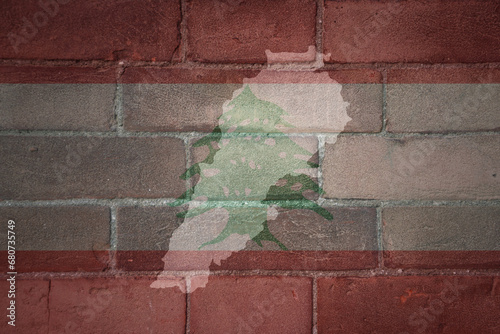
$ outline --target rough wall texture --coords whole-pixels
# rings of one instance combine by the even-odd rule
[[[0,23],[0,238],[2,333],[500,333],[500,14],[499,1],[383,0],[157,0],[139,1],[3,0],[0,6],[4,18]]]

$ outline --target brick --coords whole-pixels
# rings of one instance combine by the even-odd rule
[[[187,21],[189,45],[188,59],[193,61],[212,62],[261,63],[266,62],[266,49],[274,53],[285,52],[306,53],[309,46],[315,45],[315,27],[316,5],[315,1],[288,0],[279,2],[259,1],[246,2],[238,1],[225,2],[215,1],[192,0],[188,4],[188,14]],[[310,53],[306,60],[313,61],[316,54]]]
[[[447,276],[412,276],[414,277],[318,278],[318,333],[371,333],[375,332],[392,333],[477,333],[494,333],[500,322],[498,316],[498,304],[500,300],[499,277]]]
[[[149,286],[155,279],[141,276],[133,278],[103,278],[55,279],[51,281],[50,310],[50,333],[73,333],[77,332],[86,333],[136,333],[143,332],[146,328],[149,332],[156,333],[164,332],[173,333],[184,333],[186,308],[185,295],[177,289],[154,289]]]
[[[15,220],[16,244],[16,250],[102,250],[109,249],[110,209],[105,207],[74,206],[66,207],[0,207],[0,214],[3,220]],[[7,230],[2,230],[0,233],[1,237],[0,246],[5,250],[7,243]]]
[[[211,132],[218,124],[217,118],[222,114],[222,106],[225,101],[231,100],[234,91],[242,85],[230,84],[126,84],[123,89],[125,118],[124,125],[127,130],[136,131],[178,131],[182,132],[193,131]]]
[[[500,115],[497,111],[500,105],[500,86],[496,77],[500,71],[466,71],[462,74],[456,70],[396,70],[388,72],[389,82],[395,82],[387,85],[387,130],[391,132],[436,132],[459,131],[500,131]],[[425,81],[425,83],[417,83],[407,84],[408,81]],[[446,83],[444,78],[448,78],[454,83]],[[433,78],[440,83],[432,83]],[[400,85],[398,81],[406,82]],[[394,78],[390,78],[394,72]]]
[[[0,330],[3,333],[21,333],[48,332],[49,310],[48,311],[49,288],[49,280],[27,280],[16,277],[15,284],[15,298],[9,299],[8,295],[10,288],[9,282],[5,279],[0,280],[0,289],[1,293],[0,298],[3,310],[4,318],[0,324]],[[15,327],[6,323],[12,320],[6,317],[10,312],[6,310],[10,305],[11,300],[15,300]]]
[[[116,69],[111,67],[96,67],[56,66],[0,66],[0,83],[5,84],[94,84],[116,84]]]
[[[197,69],[193,70],[146,68],[128,68],[122,78],[124,95],[125,129],[133,131],[194,131],[211,132],[218,123],[218,118],[223,114],[223,105],[231,100],[243,83],[248,83],[258,98],[274,103],[285,109],[288,114],[285,119],[294,126],[281,130],[290,133],[313,132],[338,132],[343,131],[366,132],[378,132],[382,125],[382,78],[380,73],[372,70],[349,70],[306,72],[278,71],[266,70],[262,71]],[[326,121],[325,110],[329,110],[330,122]],[[269,84],[276,84],[277,94],[273,94],[273,86]],[[319,89],[317,84],[328,84]],[[345,111],[344,101],[349,103]],[[308,113],[303,112],[304,108],[309,109]],[[330,100],[323,97],[330,96]]]
[[[326,208],[333,215],[333,219],[330,221],[309,210],[291,210],[279,209],[280,213],[275,220],[268,220],[269,231],[290,250],[317,251],[356,251],[377,250],[377,235],[376,212],[374,208]],[[246,250],[280,250],[276,244],[268,241],[263,242],[263,249],[251,240]]]
[[[177,197],[185,191],[184,184],[179,178],[185,168],[183,141],[173,138],[138,138],[132,137],[122,138],[84,137],[30,137],[6,136],[0,138],[0,155],[5,158],[5,163],[2,165],[0,199],[53,199],[76,198],[150,197]]]
[[[173,233],[179,226],[182,222],[182,218],[177,217],[176,214],[184,210],[180,208],[166,207],[122,207],[118,209],[117,218],[117,246],[118,252],[116,252],[117,262],[120,268],[127,270],[163,270],[165,265],[162,259],[168,249],[169,241]]]
[[[15,247],[17,255],[16,268],[17,272],[44,271],[54,272],[61,271],[91,271],[102,270],[108,267],[109,263],[110,212],[108,208],[98,207],[70,206],[72,207],[0,207],[0,216],[3,221],[15,220],[16,243]],[[7,229],[3,229],[0,233],[1,240],[0,245],[1,249],[7,250]]]
[[[330,62],[350,63],[395,62],[446,63],[496,62],[500,59],[498,13],[497,2],[492,0],[485,1],[449,2],[434,0],[414,2],[386,0],[376,2],[367,0],[359,1],[349,1],[338,2],[325,1],[324,38],[324,53],[331,53]]]
[[[169,250],[170,238],[182,220],[174,216],[180,209],[158,207],[154,208],[141,208],[128,207],[119,209],[117,217],[118,221],[118,265],[121,269],[150,271],[157,270],[327,270],[346,270],[374,268],[378,265],[377,256],[378,252],[377,241],[376,214],[373,208],[328,208],[334,217],[331,222],[308,210],[289,210],[279,209],[280,213],[275,220],[269,220],[268,225],[272,234],[290,250],[282,251],[275,243],[263,241],[263,247],[258,246],[255,242],[249,241],[238,251],[229,251],[197,250],[189,251]],[[219,264],[210,262],[220,258],[224,259]],[[209,228],[210,224],[204,224]]]
[[[218,142],[212,142],[211,146],[218,145],[221,149],[214,155],[214,162],[210,164],[203,162],[209,153],[209,149],[207,145],[195,147],[200,138],[193,139],[191,143],[191,157],[193,164],[201,162],[200,166],[201,172],[201,179],[199,174],[193,178],[196,183],[194,190],[193,199],[199,197],[206,197],[208,201],[260,201],[266,198],[271,186],[287,175],[297,170],[302,170],[314,180],[317,176],[317,169],[310,166],[307,162],[317,163],[318,142],[316,137],[304,137],[275,135],[266,133],[258,133],[258,127],[255,133],[243,136],[226,137]],[[215,170],[218,174],[213,179],[207,171]],[[291,199],[286,192],[279,199]]]
[[[3,84],[0,88],[0,93],[3,97],[0,103],[0,129],[31,130],[77,130],[100,131],[110,131],[114,120],[113,106],[115,89],[115,85],[91,84],[86,85],[62,84],[11,84],[7,85]]]
[[[55,59],[88,60],[96,59],[113,60],[123,59],[132,60],[146,60],[171,61],[179,44],[180,36],[178,28],[180,21],[180,3],[176,1],[149,0],[142,3],[117,1],[108,1],[104,3],[97,1],[55,1],[47,0],[40,3],[49,4],[45,10],[38,1],[2,1],[1,11],[5,13],[7,19],[2,21],[0,28],[3,33],[0,42],[0,58],[35,59]]]
[[[384,264],[389,267],[412,268],[416,267],[421,268],[498,268],[500,264],[500,247],[498,243],[500,236],[500,230],[498,224],[500,213],[500,207],[395,207],[391,208],[384,208],[382,213],[383,225]]]
[[[191,309],[190,328],[192,333],[271,333],[310,333],[312,326],[312,287],[310,278],[296,277],[215,277],[211,276],[205,287],[196,289],[191,295]],[[191,284],[196,284],[196,277]]]
[[[407,137],[396,139],[377,137],[342,136],[338,138],[335,144],[327,144],[323,166],[324,188],[328,198],[358,198],[390,200],[413,199],[499,199],[500,180],[497,176],[500,163],[500,137],[493,135],[463,137]]]

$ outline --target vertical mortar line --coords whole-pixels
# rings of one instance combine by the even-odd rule
[[[192,137],[190,136],[184,136],[183,140],[185,147],[185,170],[187,171],[191,165],[191,157],[190,144]],[[188,179],[186,180],[185,181],[185,186],[187,192],[192,186],[192,179]]]
[[[387,69],[385,66],[382,70],[382,87],[383,91],[382,98],[382,128],[381,133],[384,134],[386,133],[386,125],[387,121],[386,117],[387,105]]]
[[[121,81],[122,74],[125,70],[124,62],[120,62],[117,68],[116,77],[116,86],[114,100],[114,114],[116,125],[116,131],[119,136],[123,135],[124,131],[123,122],[124,124],[123,105],[123,85]]]
[[[378,268],[380,269],[384,268],[383,249],[383,229],[382,212],[384,205],[383,207],[382,201],[381,203],[377,205],[376,209],[377,231],[377,243],[378,253],[377,251],[378,257]]]
[[[317,170],[318,170],[318,184],[321,189],[323,188],[323,178],[322,171],[323,163],[325,152],[325,135],[319,134],[318,136],[317,134],[318,146],[318,164],[319,166]],[[322,198],[321,194],[320,196],[320,200]]]
[[[185,330],[185,334],[190,334],[190,313],[191,301],[190,303],[191,297],[191,276],[185,276],[186,292],[186,319]]]
[[[110,266],[112,270],[116,270],[116,265],[117,239],[117,207],[115,204],[111,204],[109,208],[110,208]]]
[[[180,59],[182,63],[186,62],[188,46],[188,40],[187,19],[187,0],[180,0],[181,10],[180,34],[181,39],[180,44]]]
[[[316,37],[315,35],[316,43],[316,63],[321,64],[323,63],[323,29],[324,7],[324,0],[316,0],[316,4],[317,8],[316,13]]]
[[[317,323],[317,277],[313,275],[312,282],[312,330],[312,334],[318,334]]]

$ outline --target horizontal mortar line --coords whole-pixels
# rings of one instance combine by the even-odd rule
[[[428,206],[500,206],[500,200],[496,199],[488,200],[389,200],[367,199],[346,199],[322,199],[321,205],[327,207],[341,207],[345,206],[368,207],[390,207],[411,206],[413,207]]]
[[[111,206],[115,207],[122,206],[142,206],[146,207],[151,206],[167,207],[177,201],[177,199],[171,198],[158,198],[154,199],[146,198],[126,198],[104,199],[80,198],[74,198],[72,199],[36,200],[8,200],[0,201],[0,207],[29,207],[33,206],[38,207],[67,206]],[[460,207],[461,206],[500,206],[500,200],[495,199],[491,200],[387,200],[353,199],[323,199],[319,202],[321,206],[334,208],[337,207],[392,207],[409,206],[413,207],[444,206]],[[261,201],[227,201],[221,200],[212,202],[222,204],[215,207],[244,207],[243,203],[251,203],[250,206],[255,203],[254,207],[268,207],[268,204],[262,204]],[[280,202],[291,204],[294,202],[299,205],[304,201],[288,201],[284,200]],[[202,204],[207,202],[197,201],[187,201],[184,203]],[[279,202],[274,200],[273,204]]]
[[[19,59],[11,58],[9,59],[0,59],[0,66],[52,66],[59,67],[63,66],[80,67],[116,67],[120,66],[129,67],[156,67],[160,68],[164,67],[192,69],[202,68],[213,69],[225,69],[242,70],[255,69],[259,70],[269,68],[269,64],[265,63],[233,63],[199,62],[190,61],[182,62],[160,61],[139,61],[117,60],[83,60],[75,59],[71,60],[51,59]],[[435,68],[500,68],[500,62],[451,63],[389,62],[367,62],[345,63],[337,62],[339,63],[326,63],[320,69],[330,70],[347,69],[377,69],[386,68],[390,69]],[[271,66],[294,65],[299,69],[303,69],[308,65],[313,69],[317,69],[315,60],[308,62],[297,62],[272,64]]]
[[[109,131],[104,132],[82,131],[74,131],[70,130],[66,131],[52,130],[0,130],[0,136],[10,136],[31,137],[35,136],[48,137],[92,137],[113,138],[144,137],[148,138],[167,137],[185,139],[208,136],[219,136],[223,138],[229,138],[253,136],[272,137],[292,137],[337,136],[344,137],[351,136],[393,138],[420,137],[434,137],[438,138],[443,137],[472,136],[495,135],[499,135],[500,131],[482,131],[428,132],[409,132],[405,133],[379,132],[309,132],[285,133],[281,132],[269,133],[247,132],[248,133],[238,132],[234,132],[230,133],[226,132],[215,134],[211,132],[157,132]]]
[[[69,279],[76,278],[137,278],[137,277],[166,279],[170,276],[180,278],[204,275],[215,276],[245,276],[250,277],[255,276],[268,277],[277,276],[308,277],[312,278],[329,277],[358,277],[362,278],[379,277],[409,277],[420,276],[424,277],[441,276],[467,276],[480,277],[491,276],[500,277],[500,269],[389,269],[378,269],[314,271],[296,270],[268,270],[254,269],[252,270],[242,270],[194,271],[133,271],[113,270],[102,272],[40,272],[18,273],[16,278],[23,279],[50,279],[65,278]],[[9,277],[6,273],[0,273],[0,280]]]

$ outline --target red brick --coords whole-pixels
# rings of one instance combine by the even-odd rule
[[[495,333],[500,323],[498,316],[500,297],[500,283],[498,277],[458,277],[436,276],[432,277],[415,276],[409,277],[333,278],[318,278],[318,333],[449,333]]]
[[[185,155],[182,141],[175,138],[139,138],[133,137],[121,138],[85,137],[29,137],[8,136],[0,138],[0,155],[5,158],[1,180],[0,199],[62,199],[67,198],[162,197],[177,197],[185,191],[184,182],[178,178],[185,170]]]
[[[54,6],[49,7],[49,14],[39,5],[39,1],[10,1],[3,1],[0,7],[6,18],[0,25],[2,36],[0,40],[0,58],[40,59],[75,59],[80,60],[99,59],[114,60],[118,59],[141,60],[155,60],[170,61],[179,45],[180,2],[171,0],[166,1],[156,0],[124,2],[116,0],[103,2],[99,1],[79,1],[57,0],[57,11]],[[15,37],[9,38],[10,33],[24,39],[22,43],[18,43]],[[31,31],[26,31],[26,25],[32,25]],[[44,0],[43,3],[56,3],[56,1]]]
[[[204,288],[198,288],[191,294],[191,310],[190,327],[191,333],[310,333],[312,326],[312,286],[310,278],[286,277],[217,277],[211,276]],[[196,286],[196,277],[190,286]]]
[[[153,333],[184,333],[186,308],[185,296],[178,288],[164,289],[154,289],[150,287],[155,278],[141,277],[133,278],[103,278],[55,279],[51,281],[50,306],[50,333],[140,333],[145,331]]]
[[[500,60],[500,26],[498,22],[499,9],[495,0],[462,2],[452,1],[430,0],[414,2],[410,1],[397,2],[393,0],[373,1],[366,0],[358,1],[348,0],[340,2],[326,1],[325,6],[324,33],[324,52],[331,55],[329,61],[342,63],[357,62],[367,63],[376,62],[394,62],[453,63],[496,62]]]
[[[248,2],[236,1],[213,1],[193,0],[188,3],[188,16],[187,20],[189,36],[188,59],[195,61],[210,62],[266,63],[266,50],[276,53],[282,52],[306,53],[309,47],[315,45],[315,30],[316,2],[312,0],[297,0],[273,1],[257,0]],[[309,61],[313,61],[315,55],[311,54]]]
[[[53,66],[0,66],[0,83],[13,84],[82,84],[86,83],[93,84],[109,84],[116,83],[116,69],[109,67],[102,67],[97,68],[91,67]]]
[[[49,280],[26,280],[16,277],[15,284],[15,298],[10,299],[8,295],[10,288],[9,282],[5,279],[0,280],[0,299],[2,307],[2,312],[3,318],[0,324],[0,331],[3,333],[19,333],[23,334],[40,333],[45,333],[48,331],[49,313],[48,307],[49,291]],[[11,300],[15,300],[15,327],[8,325],[7,322],[12,320],[6,317],[11,312],[6,310],[10,305]]]
[[[41,271],[100,271],[108,267],[109,260],[110,214],[109,208],[84,206],[70,206],[66,207],[0,207],[0,216],[1,221],[15,220],[16,246],[16,270],[20,272]],[[7,229],[3,229],[1,234],[0,245],[2,250],[7,250]]]
[[[421,68],[399,69],[389,69],[387,72],[387,80],[388,84],[487,84],[500,83],[500,69],[496,68]]]
[[[500,180],[497,176],[500,162],[500,136],[490,135],[461,137],[405,137],[397,139],[377,137],[340,136],[334,144],[327,144],[323,166],[324,188],[329,198],[338,198],[391,199],[395,200],[408,199],[499,199]]]

